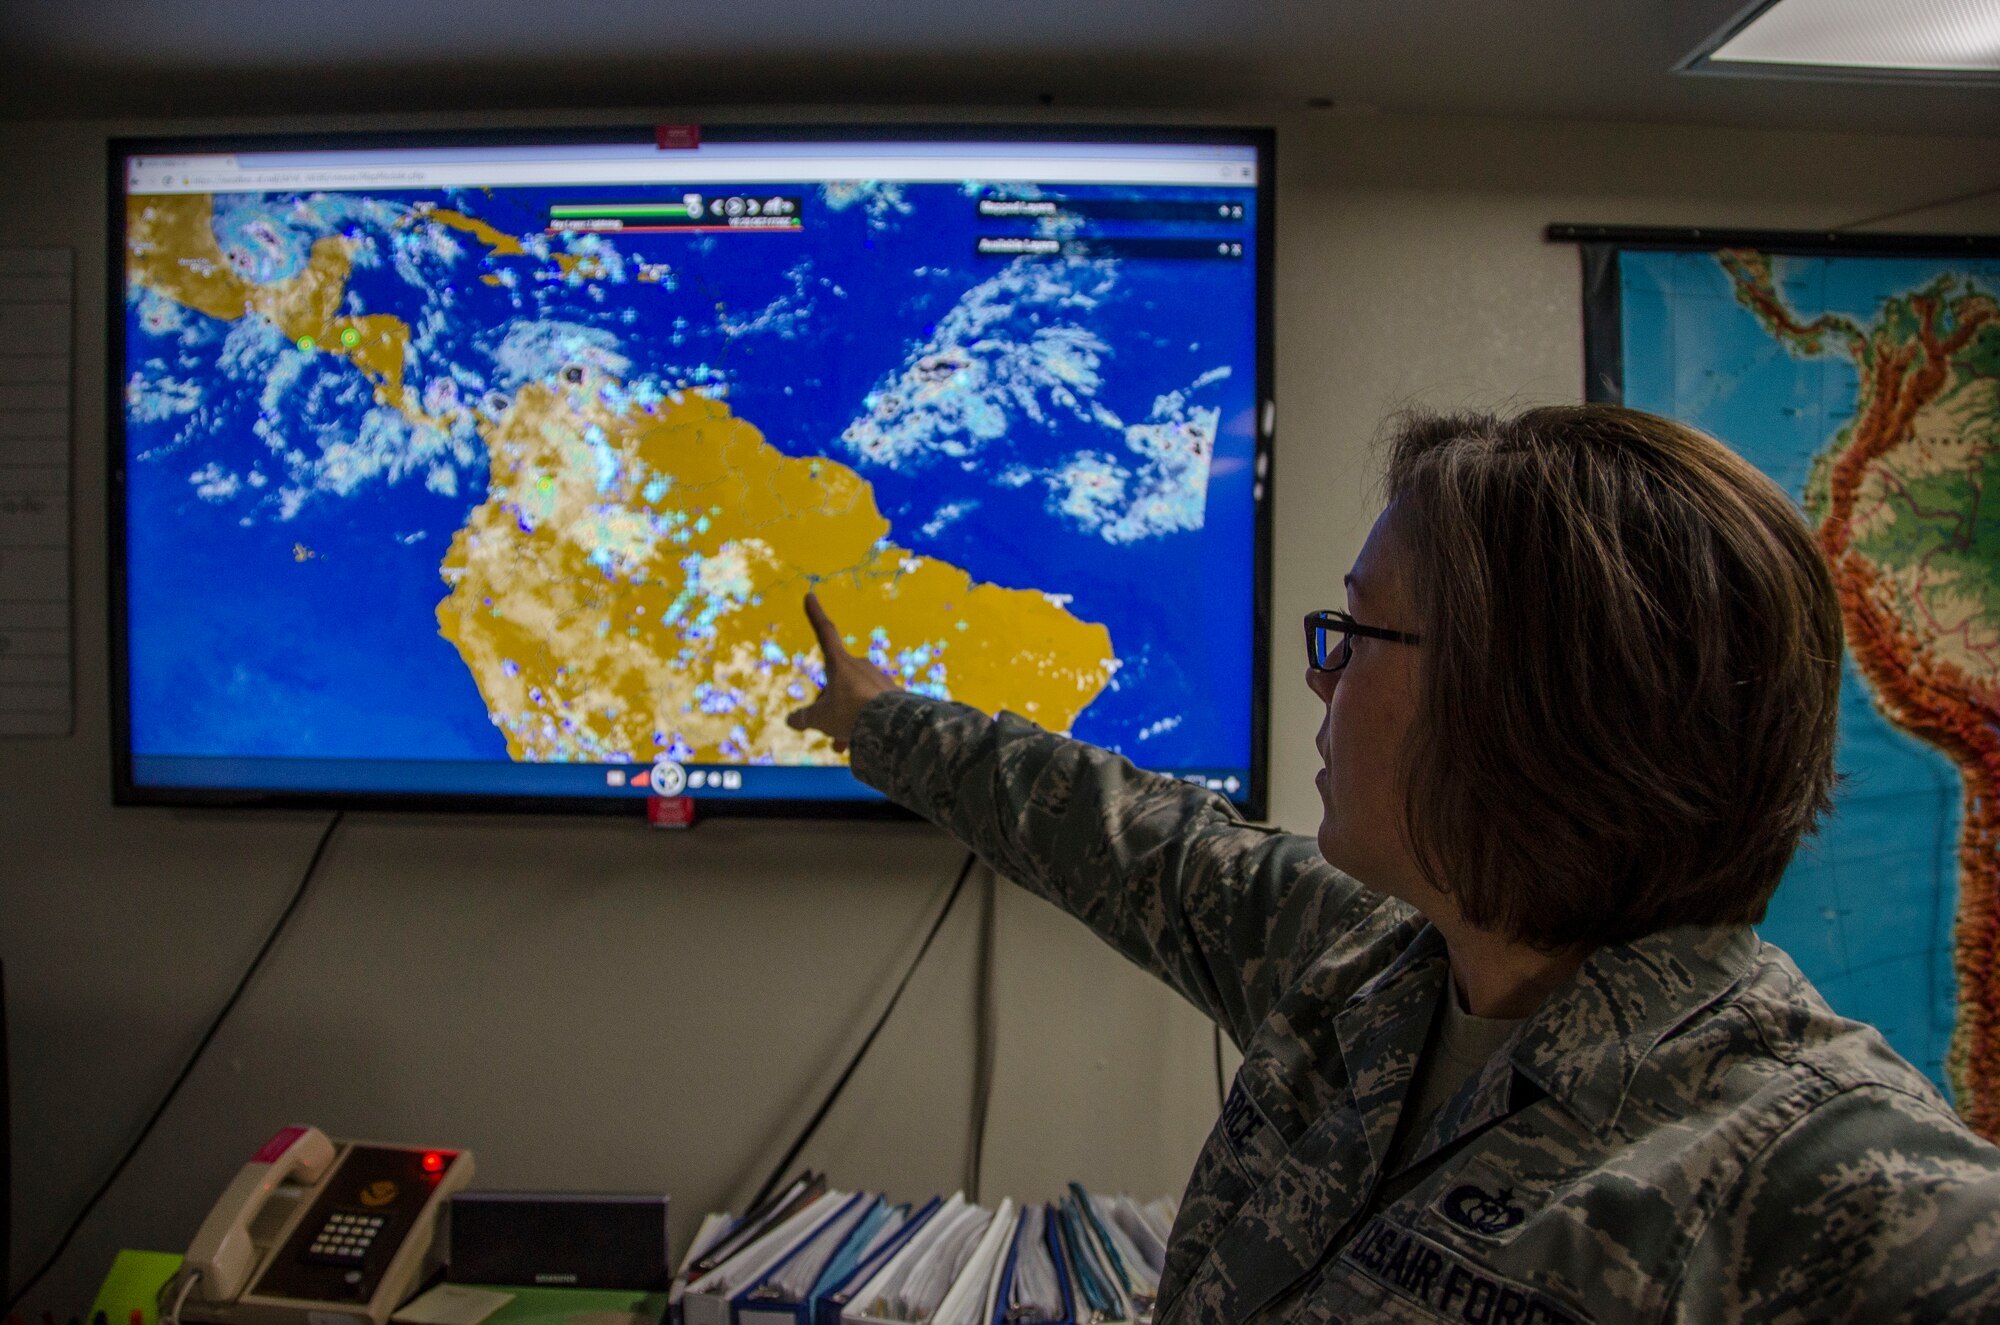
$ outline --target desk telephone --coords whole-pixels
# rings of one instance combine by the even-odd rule
[[[217,1325],[382,1325],[437,1265],[433,1244],[440,1210],[473,1176],[471,1152],[334,1141],[316,1128],[298,1126],[277,1132],[238,1173],[196,1233],[181,1270],[160,1291],[162,1325],[201,1321]]]

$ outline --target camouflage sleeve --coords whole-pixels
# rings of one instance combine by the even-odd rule
[[[1937,1103],[1892,1087],[1864,1084],[1812,1107],[1753,1161],[1734,1205],[1718,1210],[1687,1261],[1672,1321],[1755,1321],[1768,1323],[2000,1321],[2000,1150],[1976,1137]]]
[[[951,832],[997,871],[1065,909],[1131,960],[1160,977],[1243,1044],[1303,965],[1379,904],[1379,899],[1324,862],[1313,839],[1246,824],[1223,797],[1172,778],[1143,772],[1123,758],[1084,743],[1053,735],[1010,713],[991,720],[977,709],[896,692],[869,701],[852,736],[852,768],[860,779]]]

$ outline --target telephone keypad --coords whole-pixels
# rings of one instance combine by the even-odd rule
[[[305,1250],[306,1259],[328,1264],[353,1265],[360,1263],[386,1223],[385,1215],[353,1211],[332,1211]]]

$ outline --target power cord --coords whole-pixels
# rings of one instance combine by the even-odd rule
[[[865,1038],[801,1132],[770,1173],[746,1208],[759,1209],[777,1188],[794,1162],[816,1132],[845,1088],[898,1004],[912,978],[955,905],[976,862],[976,856],[969,852],[929,930],[886,1004]]]
[[[227,999],[132,1142],[63,1233],[55,1248],[15,1295],[10,1296],[7,1310],[12,1313],[53,1269],[87,1219],[134,1158],[181,1089],[240,999],[304,899],[337,827],[343,821],[345,811],[336,811],[327,823],[291,897]]]
[[[979,945],[976,976],[974,1084],[966,1188],[975,1204],[980,1197],[983,1154],[993,1081],[997,1031],[994,996],[997,874],[988,868],[981,900]]]

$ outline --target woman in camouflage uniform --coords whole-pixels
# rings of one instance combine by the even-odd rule
[[[1751,932],[1797,845],[1828,807],[1842,643],[1836,590],[1807,528],[1780,489],[1715,440],[1649,414],[1589,406],[1404,421],[1389,457],[1386,506],[1347,578],[1347,609],[1307,617],[1308,684],[1327,706],[1317,739],[1323,817],[1315,840],[1242,823],[1222,798],[1017,719],[909,695],[845,647],[813,598],[806,605],[828,663],[824,693],[791,718],[850,749],[856,775],[952,832],[1000,872],[1064,907],[1217,1021],[1245,1059],[1191,1179],[1170,1244],[1155,1317],[1164,1322],[1447,1320],[1483,1325],[1574,1322],[2000,1320],[2000,1152],[1968,1131],[1929,1083],[1870,1028],[1836,1016],[1787,957]]]

